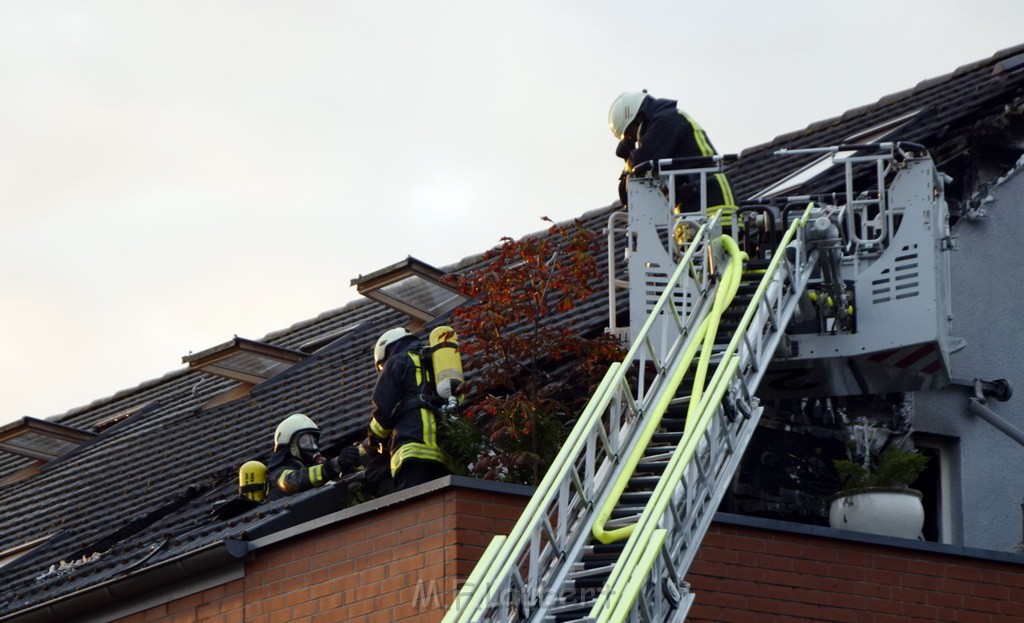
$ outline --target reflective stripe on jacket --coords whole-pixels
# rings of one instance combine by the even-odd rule
[[[630,173],[635,165],[652,160],[675,158],[708,157],[718,154],[703,128],[690,116],[677,108],[676,100],[649,98],[643,102],[640,112],[646,119],[638,130],[637,147],[630,154],[626,163],[626,170]],[[709,215],[725,206],[735,206],[735,200],[725,174],[716,173],[708,177],[707,192],[707,211]],[[684,204],[684,211],[689,212],[699,207],[699,188],[681,189],[682,184],[696,185],[699,180],[683,180],[679,178],[677,182],[677,200]],[[728,220],[723,218],[723,225],[728,224]],[[625,204],[627,198],[619,196]]]
[[[325,482],[322,465],[315,465],[311,467],[306,467],[289,453],[287,448],[281,448],[271,459],[268,469],[268,475],[275,488],[282,493],[291,494],[322,486]]]

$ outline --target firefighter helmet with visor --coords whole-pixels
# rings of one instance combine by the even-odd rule
[[[318,444],[320,435],[319,427],[307,416],[301,413],[296,413],[283,420],[276,429],[274,438],[275,442],[274,451],[276,452],[279,448],[287,446],[292,455],[307,464],[312,463],[319,450]]]
[[[382,370],[385,361],[387,357],[387,350],[390,345],[403,338],[412,335],[406,328],[398,327],[389,330],[382,334],[375,343],[374,350],[374,360],[375,366],[378,372]]]
[[[608,120],[611,131],[620,140],[626,138],[627,130],[634,121],[644,100],[648,95],[646,90],[639,92],[624,92],[617,97],[611,106]]]

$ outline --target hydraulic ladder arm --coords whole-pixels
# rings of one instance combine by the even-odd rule
[[[715,217],[699,230],[622,363],[612,366],[510,535],[495,537],[443,621],[513,621],[572,620],[576,613],[603,620],[625,620],[641,590],[650,593],[656,612],[676,611],[681,621],[692,598],[681,581],[761,413],[753,394],[781,336],[814,263],[803,246],[802,231],[807,212],[784,235],[781,249],[793,242],[797,251],[792,263],[780,252],[775,255],[726,350],[713,349],[714,300],[732,299],[727,290],[738,285],[740,265],[736,252],[717,278],[711,278],[708,265]],[[581,559],[601,540],[615,500],[650,446],[670,406],[681,402],[677,391],[699,349],[706,365],[718,361],[704,391],[696,390],[682,440],[668,456],[659,484],[631,525],[610,528],[611,539],[628,534],[629,540],[616,559],[606,566],[581,570]],[[604,589],[581,595],[578,585],[588,577],[608,581]],[[694,287],[700,291],[687,299],[682,293]],[[727,412],[722,403],[745,405]]]
[[[605,586],[586,619],[593,621],[683,621],[693,599],[684,578],[762,412],[753,396],[811,274],[815,252],[808,255],[802,236],[811,206],[789,227],[778,248],[782,251],[795,242],[795,263],[786,262],[784,252],[775,254],[725,351],[721,355],[713,376],[697,406],[689,410],[686,433],[670,459],[637,525],[628,533],[628,541]],[[730,416],[723,403],[745,402],[749,416]]]
[[[774,374],[800,372],[822,392],[843,394],[927,388],[948,381],[948,230],[942,180],[926,152],[915,144],[883,143],[822,148],[847,171],[846,204],[825,198],[821,209],[809,204],[788,226],[763,273],[744,272],[745,292],[758,276],[755,294],[739,306],[743,315],[737,324],[716,332],[722,305],[731,299],[741,259],[721,232],[718,213],[673,214],[672,175],[706,176],[712,169],[671,170],[675,163],[662,162],[643,179],[631,179],[626,245],[630,279],[621,280],[609,255],[611,331],[631,338],[627,358],[611,367],[510,535],[495,537],[443,621],[479,621],[683,621],[693,601],[685,576],[762,414],[755,392],[784,395],[788,388],[764,378],[771,361]],[[876,190],[853,193],[854,163],[873,166]],[[616,291],[629,290],[630,327],[616,327]],[[915,368],[902,365],[930,347],[937,354]],[[788,203],[815,201],[807,196],[787,198]],[[789,348],[780,349],[786,328]]]
[[[511,621],[531,619],[554,586],[554,580],[584,544],[600,501],[617,477],[623,462],[637,439],[650,407],[666,392],[675,365],[694,338],[697,327],[710,311],[713,279],[707,261],[713,220],[698,230],[622,363],[611,366],[509,535],[495,537],[455,599],[454,604],[443,620],[447,623],[475,621]],[[691,303],[685,307],[678,304],[682,299]]]

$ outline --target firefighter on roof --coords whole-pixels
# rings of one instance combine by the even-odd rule
[[[359,450],[353,446],[346,447],[338,457],[327,459],[320,453],[319,445],[320,433],[319,427],[307,416],[297,412],[283,420],[276,429],[274,437],[274,452],[267,467],[273,489],[281,493],[290,494],[322,486],[328,482],[336,480],[359,465]]]
[[[374,361],[379,376],[372,395],[372,411],[366,447],[373,448],[382,447],[390,439],[391,471],[396,489],[400,490],[451,474],[449,458],[438,445],[437,436],[436,410],[439,406],[433,386],[433,371],[421,359],[422,343],[404,328],[395,328],[383,333],[374,346]]]
[[[623,205],[627,205],[626,179],[636,165],[647,161],[671,158],[690,158],[709,157],[717,154],[707,135],[699,125],[683,111],[678,109],[676,100],[654,98],[644,91],[622,93],[613,103],[609,112],[609,125],[613,134],[620,140],[615,155],[625,160],[625,168],[619,182],[619,196]],[[690,213],[700,211],[699,174],[686,177],[678,175],[676,183],[676,200],[680,211]],[[725,206],[734,206],[734,200],[728,180],[723,173],[708,175],[707,188],[708,215]]]

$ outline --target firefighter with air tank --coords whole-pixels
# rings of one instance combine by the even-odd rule
[[[391,470],[396,489],[402,490],[452,473],[451,458],[438,446],[438,415],[458,401],[454,395],[463,376],[454,331],[449,327],[437,327],[431,333],[429,346],[425,348],[419,339],[404,328],[391,329],[382,334],[374,345],[374,360],[378,373],[378,379],[372,394],[372,412],[365,449],[383,448],[388,441],[391,457]]]
[[[437,442],[437,418],[457,407],[456,391],[464,378],[454,329],[442,325],[430,333],[430,345],[426,347],[404,327],[387,330],[374,344],[374,362],[379,375],[372,396],[372,412],[366,440],[345,448],[337,457],[326,458],[319,452],[320,429],[306,414],[292,414],[280,423],[274,434],[274,453],[266,466],[257,461],[248,461],[239,470],[239,494],[252,502],[262,503],[270,493],[292,494],[318,487],[365,468],[364,484],[375,485],[377,494],[386,493],[388,488],[380,486],[389,471],[396,489],[405,489],[452,473],[450,459]],[[389,466],[385,449],[391,457]]]

